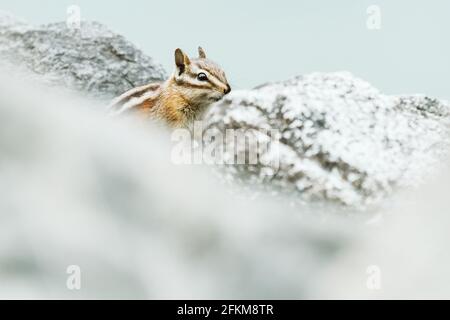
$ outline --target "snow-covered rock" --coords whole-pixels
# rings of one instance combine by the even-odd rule
[[[369,84],[345,72],[337,73],[304,75],[283,82],[267,84],[251,90],[236,91],[212,108],[205,121],[210,133],[219,132],[225,134],[227,129],[243,130],[258,143],[268,142],[268,148],[259,152],[265,164],[225,166],[227,180],[244,182],[254,191],[256,186],[266,186],[280,190],[298,192],[299,198],[310,200],[331,200],[354,206],[376,203],[387,195],[391,194],[395,187],[414,185],[426,176],[446,151],[449,134],[449,110],[448,103],[424,96],[389,96],[381,93]],[[0,61],[31,71],[32,77],[47,84],[73,89],[103,99],[109,99],[135,86],[164,79],[166,74],[162,67],[122,37],[96,22],[82,22],[80,30],[68,28],[64,22],[35,27],[5,13],[0,13]],[[237,148],[230,153],[246,154],[254,145],[247,146],[238,139]],[[233,149],[228,140],[226,145]]]
[[[317,206],[312,204],[292,208],[283,201],[243,199],[227,192],[198,166],[173,166],[167,137],[136,122],[105,117],[100,106],[89,108],[86,102],[72,101],[73,96],[54,97],[54,91],[31,86],[24,95],[23,81],[15,83],[3,72],[0,81],[0,298],[169,298],[182,299],[291,298],[449,298],[450,261],[445,254],[449,236],[448,232],[450,200],[447,196],[450,178],[448,172],[437,185],[427,185],[399,204],[392,212],[381,211],[366,225],[357,223],[367,215],[348,216],[349,208],[330,204]],[[287,190],[295,190],[293,197],[328,199],[355,205],[381,198],[397,185],[409,185],[424,175],[446,149],[448,106],[442,102],[421,96],[393,97],[385,95],[347,73],[309,75],[247,91],[236,92],[212,109],[208,118],[210,130],[229,128],[250,129],[260,139],[269,141],[265,130],[278,129],[282,136],[279,153],[267,152],[268,159],[280,157],[279,166],[229,166],[229,172],[259,184],[266,182]],[[65,86],[101,97],[111,96],[122,90],[121,70],[134,69],[133,62],[109,60],[101,31],[98,47],[87,45],[91,50],[101,49],[105,56],[91,60],[68,44],[57,54],[47,47],[49,56],[57,65],[64,60],[68,68],[53,68],[40,50],[42,42],[26,41],[25,33],[35,40],[60,28],[54,35],[57,43],[65,37],[63,26],[46,27],[41,32],[9,15],[0,19],[0,52],[9,60],[14,58],[12,44],[17,45],[17,59],[47,83]],[[80,63],[102,72],[102,63],[112,63],[111,76],[91,74],[82,77],[70,66]],[[67,285],[71,266],[80,267],[81,290],[71,290]],[[368,284],[374,268],[380,272],[382,290],[372,290]],[[98,24],[85,24],[83,32],[95,34]],[[95,37],[86,36],[88,43],[98,43]],[[139,54],[138,61],[151,61]],[[39,44],[36,48],[26,47],[29,43]]]
[[[98,97],[109,99],[133,87],[154,81],[159,81],[166,78],[166,74],[161,65],[157,63],[128,41],[124,37],[113,32],[103,25],[96,22],[82,22],[80,29],[70,28],[64,22],[38,26],[31,26],[9,14],[0,12],[0,59],[3,63],[12,64],[32,73],[38,80],[42,80],[47,84],[60,86],[79,91]]]
[[[394,187],[414,185],[430,172],[445,151],[449,136],[449,107],[446,103],[424,96],[390,96],[380,93],[376,88],[346,72],[334,73],[316,73],[297,77],[287,81],[264,85],[249,91],[237,91],[211,109],[207,119],[207,129],[223,132],[228,129],[243,129],[258,142],[268,142],[269,148],[257,150],[258,155],[266,158],[265,163],[225,166],[231,180],[244,180],[252,185],[265,184],[279,187],[283,190],[296,190],[303,199],[331,199],[345,204],[358,206],[376,202],[392,192]],[[227,154],[248,152],[249,147],[241,138],[233,150],[233,140],[226,140]],[[270,139],[275,134],[269,130],[275,130],[278,139]]]
[[[82,103],[66,98],[56,98],[47,92],[32,88],[23,96],[21,86],[3,82],[0,76],[0,298],[254,298],[305,297],[309,280],[334,258],[335,253],[346,248],[346,241],[354,235],[341,229],[351,224],[321,226],[307,223],[308,219],[291,208],[278,212],[284,205],[278,202],[267,203],[237,199],[222,190],[221,185],[199,166],[176,166],[170,161],[171,147],[168,137],[134,121],[104,117],[98,107],[83,107]],[[81,273],[81,290],[68,290],[66,269],[71,265],[79,266]],[[37,98],[41,102],[38,109],[33,106]],[[319,214],[309,217],[319,220]]]
[[[337,206],[306,205],[299,209],[273,199],[243,199],[231,194],[197,166],[176,166],[170,162],[171,148],[166,137],[133,121],[104,117],[97,107],[84,108],[82,103],[66,98],[55,98],[48,92],[31,87],[24,96],[21,82],[14,84],[8,79],[0,80],[0,299],[120,299],[208,299],[393,298],[449,298],[450,260],[446,254],[449,240],[448,226],[450,222],[449,174],[443,175],[440,184],[423,188],[395,210],[367,226],[357,221],[365,214],[351,217],[333,212]],[[367,283],[372,279],[374,267],[380,277],[382,290],[372,290]],[[79,274],[80,290],[71,290],[70,283]],[[39,110],[33,106],[36,101],[40,101]]]

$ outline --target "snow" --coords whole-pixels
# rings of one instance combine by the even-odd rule
[[[225,168],[239,181],[249,179],[262,183],[270,179],[270,189],[275,184],[283,190],[295,190],[303,199],[330,200],[354,207],[361,207],[377,204],[399,187],[417,186],[423,179],[431,174],[447,151],[449,132],[449,108],[448,103],[424,96],[390,96],[382,94],[368,83],[355,77],[347,72],[331,73],[313,73],[278,83],[270,84],[251,90],[236,91],[222,102],[213,107],[207,117],[208,127],[222,131],[231,128],[246,129],[264,134],[269,129],[278,130],[281,135],[279,152],[280,168],[268,176],[264,165],[239,167],[231,166]]]
[[[123,38],[96,23],[85,23],[76,44],[67,44],[71,36],[62,24],[33,27],[9,15],[0,14],[0,53],[4,61],[14,62],[13,48],[17,48],[17,62],[28,72],[25,79],[10,66],[0,76],[0,298],[172,298],[177,299],[338,298],[449,298],[450,259],[446,258],[450,204],[448,171],[439,170],[448,151],[448,103],[424,96],[388,96],[349,73],[310,74],[244,91],[236,91],[211,109],[207,121],[212,130],[232,128],[256,128],[253,133],[260,141],[271,141],[266,132],[275,129],[281,130],[281,143],[264,150],[265,165],[228,167],[219,174],[204,166],[175,165],[170,158],[172,147],[169,135],[132,118],[113,118],[105,116],[103,100],[132,85],[122,81],[124,69],[137,83],[166,75],[159,66]],[[81,290],[68,290],[66,268],[77,264],[81,269]],[[381,270],[382,290],[370,290],[366,285],[368,267],[375,265]],[[61,93],[56,86],[76,90],[82,97]],[[106,43],[112,43],[119,55],[105,55]],[[246,192],[226,186],[242,179]],[[428,183],[434,171],[439,179],[434,185]],[[103,102],[85,101],[92,95]],[[246,152],[245,146],[239,146],[238,152]],[[258,186],[264,186],[268,189],[261,193]],[[365,206],[371,209],[366,212],[358,209]]]

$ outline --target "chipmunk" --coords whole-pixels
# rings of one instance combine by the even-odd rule
[[[218,101],[232,90],[226,78],[224,71],[215,63],[207,58],[204,50],[200,46],[198,49],[199,58],[191,59],[179,48],[175,50],[175,71],[169,79],[161,83],[152,83],[139,87],[130,90],[113,100],[109,107],[112,114],[121,114],[136,111],[145,117],[150,119],[161,120],[170,126],[175,128],[191,126],[195,120],[200,119],[208,107],[213,103]]]

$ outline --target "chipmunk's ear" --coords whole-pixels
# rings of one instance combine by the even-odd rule
[[[190,64],[190,60],[189,58],[181,49],[177,48],[175,51],[175,63],[177,67],[179,70],[179,74],[181,74],[185,71],[186,67],[186,66]]]
[[[206,58],[206,54],[202,47],[199,46],[198,49],[199,58]]]

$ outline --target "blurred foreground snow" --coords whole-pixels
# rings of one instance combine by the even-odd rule
[[[449,176],[438,169],[446,163],[444,156],[448,151],[448,103],[422,96],[387,97],[365,82],[345,73],[308,75],[250,90],[236,92],[210,110],[209,124],[213,129],[257,129],[256,134],[275,127],[283,133],[280,169],[229,166],[230,180],[243,177],[252,194],[261,182],[295,193],[272,198],[264,196],[252,200],[240,195],[242,189],[226,189],[209,168],[192,165],[172,165],[170,135],[131,119],[109,119],[101,111],[104,107],[57,91],[55,86],[81,91],[83,95],[107,99],[135,85],[166,77],[163,69],[122,37],[95,23],[84,23],[79,34],[60,23],[34,27],[0,11],[0,54],[8,70],[0,80],[0,298],[413,298],[450,297],[449,282],[450,259],[447,252],[450,203],[448,198]],[[81,267],[81,290],[69,290],[66,285],[70,265]],[[25,78],[52,85],[40,87],[18,76],[11,64],[19,66]],[[393,193],[394,188],[421,184],[418,189]],[[352,208],[371,203],[379,206],[355,213]],[[433,183],[431,173],[438,172],[440,179]],[[303,205],[295,204],[299,198],[306,200]]]
[[[24,95],[23,82],[18,85],[9,79],[0,83],[0,298],[301,298],[450,297],[449,287],[448,230],[450,205],[448,197],[448,176],[435,186],[424,187],[414,196],[398,202],[396,208],[367,224],[361,219],[335,212],[332,207],[307,206],[292,208],[286,205],[287,201],[257,201],[238,199],[223,190],[202,167],[194,166],[175,166],[171,164],[169,137],[165,134],[132,122],[111,120],[75,97],[46,95],[42,88],[33,89],[29,84]],[[82,286],[80,291],[68,291],[66,269],[70,264],[81,267]],[[377,265],[381,272],[381,290],[372,290],[367,287],[367,267]]]
[[[304,227],[301,217],[280,204],[250,203],[232,198],[196,166],[171,166],[169,137],[132,123],[117,123],[83,104],[80,100],[62,96],[49,98],[43,92],[30,89],[23,95],[22,87],[2,83],[0,91],[0,245],[0,298],[16,297],[163,298],[264,297],[301,297],[305,295],[311,272],[315,272],[341,248],[347,235],[341,235],[339,230],[318,225]],[[76,292],[66,289],[66,268],[70,265],[80,265],[82,272],[82,291]]]

